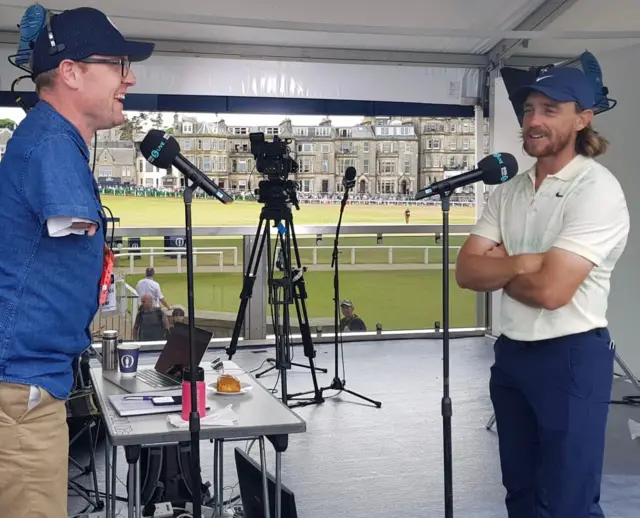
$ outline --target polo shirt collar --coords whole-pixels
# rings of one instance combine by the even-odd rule
[[[61,131],[63,131],[70,135],[81,151],[88,163],[90,155],[88,147],[78,130],[71,122],[58,112],[48,103],[45,101],[41,100],[34,106],[33,110],[38,110],[52,119],[54,123],[61,126]]]
[[[573,180],[576,176],[584,171],[588,158],[581,155],[576,155],[568,164],[555,174],[546,176],[549,178],[554,178],[558,180],[567,182]],[[528,174],[533,183],[535,184],[535,166],[528,170]]]

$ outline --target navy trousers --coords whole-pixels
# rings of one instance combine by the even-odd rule
[[[588,332],[534,342],[521,342],[500,335],[495,344],[495,362],[491,369],[490,390],[496,418],[503,483],[507,491],[506,504],[509,518],[605,518],[599,504],[607,416],[611,394],[615,348],[606,329],[596,329]]]

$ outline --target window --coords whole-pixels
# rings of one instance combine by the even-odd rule
[[[469,133],[470,129],[470,127],[469,123],[464,123],[463,126],[463,133]]]
[[[352,130],[350,129],[339,129],[339,136],[342,138],[351,138],[352,136]]]
[[[211,140],[209,139],[206,139],[202,140],[202,149],[206,151],[210,151],[211,149]]]
[[[303,189],[302,187],[303,192],[312,192],[312,181],[310,180],[303,180],[302,185]]]
[[[304,153],[314,152],[314,144],[310,143],[306,143],[302,144],[298,144],[297,149],[298,147],[298,152],[306,152]]]
[[[377,127],[376,130],[376,135],[381,136],[385,136],[390,134],[390,129],[388,126],[384,126],[382,127]]]
[[[336,174],[341,175],[343,175],[347,168],[350,167],[355,167],[357,170],[357,160],[352,158],[345,159],[343,158],[344,159],[339,159],[338,162],[336,169]]]
[[[211,157],[203,157],[203,171],[210,171],[212,170],[212,166]]]
[[[322,172],[328,172],[329,170],[329,160],[324,159],[326,160],[322,160]]]
[[[349,142],[344,142],[340,144],[340,152],[343,153],[351,153],[355,152],[355,146],[353,143]]]
[[[279,129],[278,127],[267,127],[265,133],[267,134],[265,135],[273,136],[278,135]]]
[[[327,180],[322,180],[321,188],[321,192],[323,193],[327,193],[329,190],[329,181]]]
[[[455,156],[451,156],[450,158],[449,156],[449,167],[453,168],[456,167],[456,158]]]
[[[182,132],[185,134],[192,134],[193,132],[193,124],[191,123],[183,123],[182,128]]]
[[[311,161],[312,160],[308,158],[304,158],[299,160],[299,172],[302,173],[308,173],[312,172]]]
[[[100,167],[99,170],[99,177],[103,178],[108,177],[112,177],[113,175],[112,167]]]
[[[452,132],[452,133],[456,132],[457,127],[455,123],[451,123],[450,126],[450,132]]]
[[[440,149],[441,147],[441,143],[439,139],[431,139],[429,142],[428,150],[429,149]]]
[[[465,150],[469,150],[470,145],[470,141],[468,138],[464,138],[462,141],[462,149]]]
[[[122,167],[122,177],[131,177],[131,167],[129,166],[126,166]]]
[[[301,136],[308,136],[308,128],[306,127],[294,127],[293,130],[294,135]]]
[[[431,155],[428,154],[424,154],[423,157],[424,157],[423,162],[423,167],[428,168],[428,167],[432,167],[432,159]]]
[[[407,154],[411,154],[412,152],[412,143],[410,142],[405,142],[404,146],[405,148],[405,153]]]
[[[364,159],[363,162],[363,174],[369,174],[369,159]]]
[[[217,150],[220,152],[225,151],[225,141],[223,140],[218,140],[217,143]]]
[[[469,167],[469,157],[466,155],[465,154],[462,158],[462,166],[464,169],[468,169]]]
[[[395,190],[395,182],[391,180],[380,180],[377,185],[378,189],[378,193],[390,194],[394,194]]]
[[[327,136],[325,137],[331,136],[331,127],[323,126],[324,127],[319,127],[315,128],[315,135],[318,136]]]
[[[192,141],[189,139],[183,141],[183,145],[182,147],[184,151],[190,151],[191,149]]]
[[[404,174],[410,174],[411,170],[411,163],[410,159],[405,159],[404,166]]]
[[[233,134],[238,135],[247,135],[248,131],[246,127],[233,127],[235,128],[230,128],[230,130]]]
[[[456,150],[457,148],[457,142],[454,138],[454,140],[451,140],[449,144],[449,149],[452,150]]]
[[[381,144],[381,152],[384,153],[392,153],[393,151],[393,143],[391,142],[385,142]]]
[[[402,126],[400,129],[400,134],[405,136],[414,135],[414,127],[412,126]]]
[[[381,174],[394,174],[396,171],[396,166],[395,161],[391,160],[381,160],[379,169]]]
[[[369,153],[370,151],[370,143],[369,141],[365,141],[364,143],[363,141],[363,152],[365,153]]]
[[[322,143],[324,144],[321,144],[321,152],[327,154],[325,153],[330,153],[330,144],[326,143]]]

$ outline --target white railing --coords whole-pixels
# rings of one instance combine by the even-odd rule
[[[370,262],[365,261],[357,262],[357,251],[386,250],[387,256],[386,264],[393,265],[425,264],[423,265],[439,264],[439,262],[430,262],[430,251],[441,252],[442,246],[428,245],[424,246],[414,245],[345,245],[340,247],[341,252],[349,251],[349,261],[341,260],[343,264],[355,265],[360,264],[382,264],[376,261]],[[144,267],[156,267],[155,257],[164,255],[163,260],[172,258],[165,256],[174,256],[176,273],[183,273],[183,259],[186,255],[186,248],[182,247],[122,247],[116,257],[121,272],[124,266],[121,261],[128,258],[128,273],[134,274],[136,270],[135,258],[148,256],[149,260]],[[238,262],[239,249],[235,247],[194,247],[194,269],[198,267],[198,256],[207,255],[218,256],[217,267],[221,272],[225,270],[224,257],[225,252],[232,251],[233,263],[228,270],[236,271],[239,267]],[[423,250],[421,262],[408,262],[394,263],[394,251],[402,250]],[[314,245],[316,246],[298,246],[299,251],[311,250],[311,264],[315,266],[326,262],[318,263],[318,250],[332,250],[333,246]],[[450,246],[450,251],[454,252],[459,250],[461,246]],[[452,254],[452,263],[455,263],[455,254]]]
[[[158,255],[168,255],[175,256],[176,261],[177,273],[183,273],[182,259],[186,254],[186,247],[120,247],[116,255],[116,259],[129,258],[129,273],[134,273],[135,269],[135,261],[136,257],[149,256],[149,262],[148,266],[155,267],[154,258]],[[238,267],[238,247],[193,247],[193,266],[197,268],[197,255],[213,255],[218,257],[218,267],[222,270],[224,267],[224,251],[232,250],[233,258],[233,266]],[[119,260],[118,266],[123,267]]]
[[[429,251],[434,249],[439,251],[443,250],[441,246],[391,245],[348,245],[339,247],[340,251],[345,250],[350,250],[350,264],[356,265],[356,250],[372,249],[373,250],[387,250],[387,264],[393,264],[393,251],[403,249],[424,250],[424,259],[423,264],[429,264]],[[320,249],[327,249],[332,250],[334,246],[299,246],[299,250],[309,249],[312,250],[312,264],[317,266],[317,251]],[[462,246],[450,246],[449,250],[459,250]],[[400,263],[403,264],[417,264],[415,263]]]

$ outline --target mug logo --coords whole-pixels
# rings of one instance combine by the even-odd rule
[[[121,358],[121,363],[123,368],[128,369],[132,368],[133,366],[135,361],[132,355],[123,355]]]

